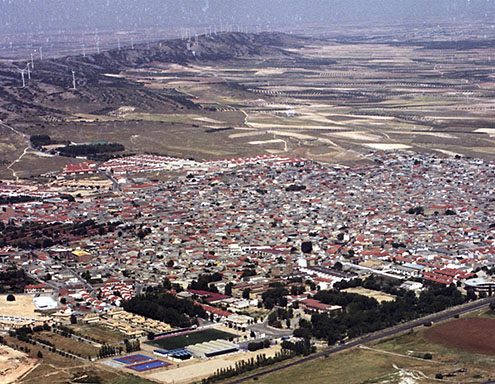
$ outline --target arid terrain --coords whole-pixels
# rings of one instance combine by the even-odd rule
[[[493,330],[494,319],[492,313],[483,311],[461,319],[453,320],[426,328],[419,328],[406,334],[374,344],[362,346],[358,349],[323,358],[265,376],[261,376],[255,381],[247,381],[251,383],[275,384],[290,381],[304,381],[312,383],[348,383],[357,384],[372,383],[383,384],[388,383],[401,384],[405,383],[418,384],[437,382],[462,383],[483,383],[490,382],[495,378],[493,350],[488,342],[481,342],[482,334],[489,338]]]
[[[166,40],[92,54],[52,59],[35,59],[31,78],[23,89],[20,69],[25,63],[7,61],[0,66],[0,118],[3,122],[0,146],[1,178],[27,177],[57,170],[74,160],[39,152],[29,147],[29,135],[46,133],[53,139],[80,143],[108,141],[122,143],[128,153],[150,152],[194,159],[218,159],[257,154],[286,154],[329,162],[349,163],[365,160],[370,150],[408,149],[445,156],[461,155],[489,158],[495,157],[495,104],[494,50],[493,30],[467,27],[455,33],[448,28],[425,28],[408,37],[401,28],[368,31],[366,37],[357,29],[345,31],[327,31],[323,37],[311,38],[280,33],[250,33],[228,32],[175,40]],[[72,89],[72,71],[76,72],[76,89]]]

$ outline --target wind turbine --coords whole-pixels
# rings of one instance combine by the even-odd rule
[[[39,50],[40,60],[43,60],[43,53],[42,46],[40,46]]]
[[[22,81],[22,88],[25,88],[26,85],[25,80],[25,69],[20,69]]]
[[[72,80],[73,88],[71,89],[76,90],[76,82],[75,71],[72,70]]]
[[[31,72],[30,67],[31,63],[29,62],[28,61],[26,67],[28,76],[28,80],[31,80]]]
[[[31,58],[31,66],[34,71],[34,58],[33,53],[30,54]]]

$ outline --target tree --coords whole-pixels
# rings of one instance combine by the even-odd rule
[[[334,269],[338,271],[342,271],[343,265],[341,262],[337,261],[333,266],[333,270]]]
[[[91,273],[87,270],[85,271],[81,274],[81,276],[82,278],[89,282],[91,279]]]
[[[166,265],[167,265],[168,268],[173,268],[174,266],[174,261],[172,260],[168,260]]]
[[[410,208],[409,208],[407,212],[408,214],[423,215],[424,213],[424,207],[420,206],[416,206],[418,207]]]
[[[41,359],[43,358],[43,355],[41,351],[38,351],[37,356],[40,360]]]
[[[301,243],[301,251],[306,254],[307,254],[311,253],[313,249],[312,242],[310,241],[305,241]]]
[[[70,323],[73,324],[77,324],[77,319],[75,315],[73,313],[70,317]]]
[[[256,270],[252,268],[247,268],[245,269],[244,269],[241,275],[241,278],[253,276],[257,275],[256,274]]]
[[[287,299],[284,297],[289,293],[287,289],[283,287],[275,287],[277,288],[272,288],[266,291],[262,294],[262,298],[264,306],[268,309],[272,309],[276,305],[283,306],[287,306]]]
[[[129,300],[123,303],[123,308],[127,311],[156,320],[165,322],[177,327],[189,327],[192,323],[192,319],[199,317],[207,319],[207,314],[201,306],[196,305],[190,300],[180,299],[175,296],[168,293],[157,293],[153,292],[135,296]]]
[[[251,291],[250,288],[245,288],[242,293],[242,298],[248,300],[250,299],[250,295]]]
[[[232,296],[232,290],[233,284],[234,283],[230,282],[226,284],[225,289],[225,295],[230,296]]]
[[[473,289],[468,289],[466,292],[466,300],[469,301],[475,301],[477,298],[476,294]]]
[[[7,295],[6,299],[8,302],[12,302],[16,300],[14,295],[12,294],[8,294],[10,295]]]
[[[172,288],[172,285],[169,279],[166,277],[163,281],[163,285],[164,289],[169,290],[173,289]]]

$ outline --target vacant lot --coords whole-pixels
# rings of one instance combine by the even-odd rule
[[[354,293],[373,298],[380,302],[384,302],[391,301],[395,300],[395,296],[378,291],[368,289],[360,287],[356,287],[354,288],[349,288],[345,290],[344,291],[348,293]]]
[[[213,340],[222,339],[228,339],[236,336],[236,335],[214,329],[210,329],[191,333],[186,335],[176,336],[154,340],[151,344],[158,347],[163,348],[167,350],[185,347],[186,346],[205,342]]]
[[[7,295],[0,295],[0,315],[15,316],[34,318],[40,318],[44,317],[40,314],[35,312],[35,307],[33,301],[33,296],[29,295],[24,295],[16,294],[15,296],[16,300],[12,302],[8,302],[6,299]]]
[[[105,327],[97,325],[81,324],[71,325],[70,328],[73,329],[76,334],[94,339],[98,342],[104,344],[117,344],[123,341],[126,337],[122,334],[116,331],[111,330]]]
[[[34,334],[34,338],[38,340],[48,341],[54,345],[58,349],[68,352],[74,353],[80,355],[85,358],[88,357],[94,357],[98,355],[99,349],[94,346],[87,343],[78,341],[72,338],[65,337],[48,331],[44,331],[42,332]]]
[[[470,352],[491,355],[495,355],[495,319],[485,318],[464,318],[439,325],[430,329],[425,333],[425,337],[432,342]]]
[[[0,346],[0,375],[2,383],[13,383],[28,372],[35,367],[37,363],[36,359],[29,358],[26,354],[23,353],[6,346]]]

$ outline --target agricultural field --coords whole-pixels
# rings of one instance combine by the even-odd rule
[[[41,340],[46,341],[54,345],[58,349],[71,353],[76,353],[84,357],[95,357],[98,355],[99,349],[93,345],[85,342],[79,341],[73,338],[65,337],[61,335],[46,331],[41,332],[33,334],[35,340]]]
[[[234,337],[237,335],[226,332],[214,329],[208,329],[190,333],[185,335],[167,337],[155,340],[149,343],[154,346],[167,350],[169,350],[186,347],[186,346],[205,342],[218,339],[223,339],[227,340]]]
[[[309,384],[337,383],[362,384],[403,384],[426,384],[434,382],[444,382],[464,384],[475,383],[485,383],[495,378],[495,352],[490,348],[493,342],[485,342],[480,349],[480,339],[485,335],[490,338],[494,333],[495,319],[484,313],[474,317],[467,317],[411,332],[395,338],[316,360],[260,377],[248,383],[278,384],[302,381]],[[442,375],[444,381],[437,380],[438,375]]]
[[[477,354],[491,355],[495,355],[495,319],[487,318],[466,318],[439,325],[425,332],[426,339],[437,344]]]
[[[222,33],[215,36],[199,36],[195,46],[198,57],[190,58],[179,48],[185,41],[164,41],[152,47],[153,60],[146,60],[147,65],[137,65],[139,57],[150,54],[149,49],[136,48],[132,54],[123,58],[109,53],[108,60],[83,67],[85,82],[75,93],[61,87],[66,79],[58,71],[67,63],[58,61],[42,63],[47,75],[41,84],[29,85],[37,101],[20,114],[15,111],[3,111],[9,127],[0,125],[3,140],[0,144],[0,177],[27,177],[61,168],[72,159],[44,156],[29,148],[26,138],[33,134],[46,134],[55,139],[83,143],[99,141],[117,142],[124,145],[126,153],[152,153],[201,160],[210,160],[261,154],[282,154],[335,163],[365,162],[370,151],[391,151],[401,149],[432,153],[438,156],[464,155],[495,159],[494,123],[495,65],[495,46],[477,43],[479,39],[486,40],[493,30],[465,27],[465,36],[454,35],[456,39],[471,41],[456,48],[433,40],[430,29],[417,30],[414,41],[403,37],[403,26],[385,30],[374,29],[369,36],[360,37],[359,31],[350,30],[329,32],[318,38],[307,39],[303,35]],[[15,79],[5,79],[5,92],[20,101],[27,96],[14,86]],[[167,45],[170,55],[164,55],[163,45]],[[446,36],[455,31],[445,30]]]
[[[103,344],[110,344],[112,345],[121,343],[126,337],[126,336],[118,332],[105,327],[104,326],[87,324],[76,324],[68,326],[77,334],[84,337],[88,337],[95,340],[97,342]]]

